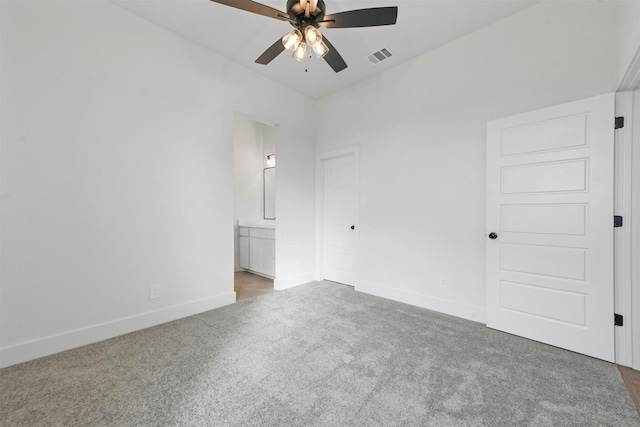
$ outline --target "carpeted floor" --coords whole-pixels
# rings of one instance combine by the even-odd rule
[[[0,426],[72,425],[85,426],[131,426],[154,425],[214,426],[252,425],[269,426],[482,426],[640,426],[640,419],[615,365],[495,331],[475,323],[355,292],[351,288],[327,282],[317,282],[243,301],[230,306],[52,356],[0,370]]]

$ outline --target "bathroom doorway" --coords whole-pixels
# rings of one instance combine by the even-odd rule
[[[234,161],[234,286],[236,293],[237,301],[271,292],[275,275],[275,238],[276,216],[275,193],[276,167],[276,131],[275,127],[260,123],[236,112],[234,119],[233,153]]]

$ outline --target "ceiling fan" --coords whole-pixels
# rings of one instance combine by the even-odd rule
[[[307,48],[313,50],[318,57],[322,57],[336,73],[346,69],[347,65],[341,56],[327,38],[320,33],[318,27],[333,28],[347,28],[392,25],[396,23],[398,7],[382,7],[354,10],[326,15],[325,2],[321,0],[287,0],[286,13],[251,0],[210,0],[214,2],[290,23],[294,29],[276,42],[263,53],[255,62],[264,65],[268,64],[286,49],[293,52],[293,57],[299,61],[305,61],[307,57]]]

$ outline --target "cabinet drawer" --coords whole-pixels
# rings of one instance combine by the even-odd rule
[[[249,230],[249,228],[245,227],[239,227],[239,235],[242,236],[248,236],[250,235]]]
[[[271,229],[254,228],[250,228],[250,236],[253,237],[268,239],[275,239],[275,230]]]

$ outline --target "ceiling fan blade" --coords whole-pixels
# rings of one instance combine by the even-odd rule
[[[285,50],[284,46],[281,39],[279,39],[271,46],[259,57],[254,61],[259,64],[266,65],[269,63]]]
[[[329,49],[328,53],[323,57],[324,59],[335,72],[337,73],[347,68],[347,64],[341,56],[327,38],[323,36],[323,40]]]
[[[290,16],[286,13],[251,0],[210,0],[213,2],[225,5],[257,14],[276,19],[284,21],[290,21]]]
[[[379,8],[374,8],[354,10],[342,12],[325,16],[323,20],[316,24],[328,28],[342,28],[365,27],[389,25],[394,25],[397,19],[398,7],[381,7]]]

